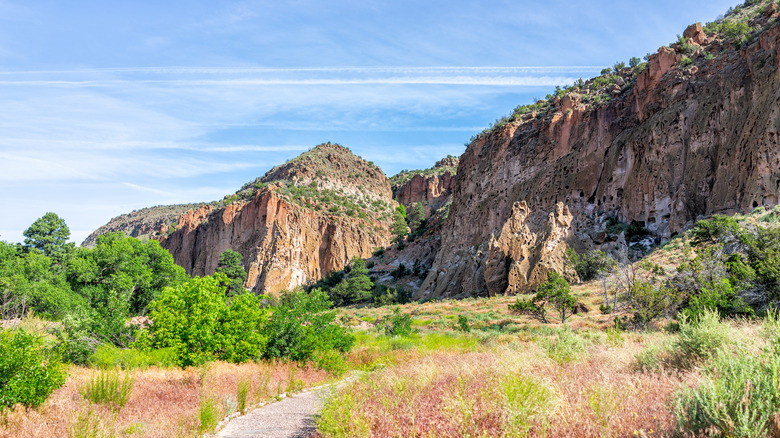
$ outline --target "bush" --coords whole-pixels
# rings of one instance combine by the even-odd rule
[[[105,404],[110,406],[117,411],[124,407],[128,401],[132,391],[135,381],[127,372],[121,380],[119,372],[112,370],[102,370],[90,378],[80,392],[84,398],[96,404]]]
[[[11,407],[19,403],[26,406],[35,407],[43,403],[52,392],[64,384],[66,377],[66,372],[57,354],[47,346],[42,338],[36,335],[19,330],[0,330],[0,406]]]
[[[392,315],[388,315],[383,322],[383,329],[385,334],[389,336],[410,336],[412,333],[412,320],[410,315],[408,314],[401,313],[400,308],[395,308]]]
[[[573,250],[567,249],[566,254],[568,259],[573,266],[578,275],[582,281],[587,281],[598,278],[602,275],[607,273],[617,266],[617,262],[611,257],[601,250],[592,250],[580,255]]]
[[[683,315],[679,321],[679,334],[672,347],[673,359],[679,368],[690,368],[713,358],[728,341],[729,334],[725,325],[721,323],[717,312],[708,309],[704,311],[698,319],[693,321]]]
[[[549,357],[559,364],[569,363],[575,361],[581,354],[585,352],[586,346],[586,342],[569,328],[565,328],[557,332],[554,340],[545,339],[541,344],[543,348]]]
[[[759,356],[745,352],[734,355],[721,354],[712,366],[707,368],[705,376],[697,387],[684,389],[678,392],[676,398],[676,411],[678,430],[682,433],[688,433],[735,437],[768,437],[780,407],[780,392],[778,388],[780,372],[780,356]]]
[[[260,298],[251,293],[246,292],[232,298],[228,304],[225,294],[225,284],[229,281],[225,275],[218,273],[211,276],[193,279],[177,287],[165,289],[157,300],[150,304],[150,317],[154,321],[149,330],[139,333],[138,345],[142,347],[172,348],[176,351],[178,365],[185,366],[200,364],[215,359],[238,363],[258,359],[263,353],[267,338],[262,332],[264,324],[268,317],[268,311],[261,309]]]
[[[177,365],[177,355],[174,348],[163,348],[146,351],[135,349],[121,349],[108,344],[103,344],[98,346],[94,354],[88,359],[91,365],[101,368],[119,368],[127,370],[139,368],[146,368],[150,366],[165,367],[171,367]]]
[[[576,305],[576,300],[571,294],[571,290],[567,281],[561,276],[554,272],[549,272],[547,280],[539,286],[536,295],[529,301],[522,301],[518,298],[515,304],[508,305],[509,309],[514,312],[528,315],[542,322],[547,323],[545,305],[550,304],[558,311],[563,324],[568,316],[570,316]]]
[[[282,299],[283,303],[271,309],[271,314],[263,328],[263,334],[268,340],[263,356],[267,358],[284,358],[301,361],[310,359],[318,352],[325,352],[331,350],[346,352],[350,350],[354,342],[354,336],[345,328],[336,323],[336,313],[330,309],[332,304],[326,293],[319,289],[315,289],[310,292],[301,291],[291,292]]]

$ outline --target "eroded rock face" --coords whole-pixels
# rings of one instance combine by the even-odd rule
[[[687,67],[680,64],[681,55],[671,48],[660,48],[631,86],[621,90],[607,104],[583,104],[574,92],[554,103],[551,111],[545,114],[529,113],[518,122],[508,124],[471,143],[460,160],[449,218],[442,231],[441,247],[431,271],[416,297],[421,298],[481,295],[520,291],[513,286],[538,282],[539,275],[523,276],[534,270],[522,260],[534,260],[528,250],[535,240],[523,228],[532,212],[553,212],[561,202],[572,211],[572,239],[589,240],[602,230],[606,217],[613,216],[624,222],[641,221],[659,238],[669,238],[692,224],[696,219],[719,213],[746,212],[760,205],[777,205],[780,188],[780,72],[780,25],[776,22],[741,50],[720,50],[730,43],[712,40],[704,49],[718,54],[713,59]],[[688,32],[698,37],[698,27]]]
[[[514,203],[509,216],[500,229],[490,235],[487,241],[453,259],[448,259],[442,251],[438,253],[431,272],[415,298],[422,299],[432,296],[441,297],[464,297],[477,293],[483,296],[510,295],[528,292],[546,279],[548,272],[560,272],[573,281],[577,275],[566,266],[565,259],[566,241],[571,235],[573,216],[565,205],[558,203],[551,212],[531,211],[525,201]]]
[[[329,271],[343,269],[352,257],[368,258],[376,247],[384,247],[389,243],[390,237],[386,224],[362,219],[340,217],[336,220],[327,214],[299,207],[278,197],[272,188],[257,192],[249,202],[240,201],[217,211],[208,206],[187,213],[180,218],[179,229],[168,237],[161,239],[161,245],[171,252],[176,263],[184,268],[191,275],[209,275],[215,271],[220,253],[230,248],[241,253],[248,276],[245,286],[258,293],[274,294],[321,278]]]
[[[442,173],[444,174],[426,176],[421,174],[415,175],[395,192],[397,202],[404,205],[408,208],[415,203],[420,202],[426,207],[426,217],[430,216],[431,211],[440,207],[450,200],[453,186],[454,188],[455,175],[449,172]]]

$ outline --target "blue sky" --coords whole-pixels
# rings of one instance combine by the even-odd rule
[[[322,142],[337,142],[379,165],[389,177],[402,169],[425,168],[447,154],[460,155],[468,138],[517,106],[547,95],[555,86],[596,75],[602,67],[650,52],[672,41],[689,23],[711,21],[736,3],[728,1],[465,1],[106,1],[0,1],[0,225],[0,240],[21,242],[23,230],[49,210],[65,218],[77,243],[112,217],[146,206],[216,200],[238,189],[245,182],[262,175],[270,168]]]

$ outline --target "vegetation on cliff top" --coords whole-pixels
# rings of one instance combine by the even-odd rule
[[[637,57],[630,58],[628,68],[625,62],[617,61],[614,66],[603,69],[599,76],[586,80],[580,79],[569,86],[555,86],[555,91],[542,100],[517,106],[509,116],[501,117],[481,132],[471,137],[466,146],[484,137],[510,123],[519,124],[538,118],[547,119],[560,112],[560,102],[564,96],[575,93],[578,103],[588,108],[595,108],[623,94],[632,88],[638,75],[647,68],[647,62],[654,53],[648,53],[644,58],[644,63]],[[685,38],[678,36],[678,40],[669,46],[681,55],[680,68],[684,69],[699,63],[708,62],[717,57],[751,43],[759,33],[775,23],[777,19],[766,15],[770,12],[778,10],[776,0],[747,0],[743,4],[729,9],[725,15],[705,25],[703,29],[708,36],[715,39],[702,45],[692,44]]]
[[[427,177],[430,176],[437,176],[445,173],[449,173],[453,175],[457,174],[458,158],[449,154],[448,156],[440,160],[433,166],[431,168],[419,170],[403,170],[389,179],[392,186],[393,192],[395,192],[415,176],[420,175]]]

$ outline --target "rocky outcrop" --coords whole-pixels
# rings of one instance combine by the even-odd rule
[[[114,218],[105,225],[101,227],[88,236],[81,245],[85,247],[95,247],[97,236],[119,231],[129,236],[141,239],[158,238],[165,235],[176,226],[181,215],[189,210],[200,208],[204,204],[184,204],[182,205],[158,206],[136,210],[130,213],[121,215]]]
[[[510,295],[527,292],[546,279],[548,272],[561,272],[572,281],[578,277],[565,263],[566,240],[570,237],[573,217],[568,208],[560,202],[551,212],[531,211],[526,202],[514,202],[509,216],[501,228],[490,235],[488,240],[452,259],[448,258],[441,250],[437,255],[433,269],[416,295],[415,299],[424,299],[431,296],[460,298],[471,295],[476,290],[487,296]]]
[[[191,275],[208,275],[215,271],[219,255],[229,248],[239,252],[244,256],[244,266],[248,274],[245,286],[258,293],[274,294],[322,278],[327,272],[343,269],[352,257],[368,258],[374,249],[389,244],[390,236],[385,223],[354,218],[335,217],[298,206],[281,198],[271,186],[256,193],[250,200],[236,202],[222,209],[213,209],[209,206],[188,212],[180,220],[180,228],[169,237],[161,239],[161,244],[171,252],[176,263],[184,268]]]
[[[456,172],[458,164],[458,158],[449,156],[439,161],[432,168],[419,171],[407,171],[395,176],[391,180],[394,198],[400,204],[404,205],[408,211],[414,203],[422,203],[425,209],[426,218],[430,217],[433,212],[441,207],[451,200],[452,190],[454,186]]]
[[[612,99],[586,102],[583,97],[573,92],[551,101],[549,110],[534,110],[472,142],[460,160],[449,218],[442,232],[441,247],[431,271],[416,298],[522,292],[511,284],[532,284],[539,279],[535,274],[520,281],[509,280],[509,274],[529,272],[530,267],[512,266],[531,252],[523,249],[524,237],[504,238],[506,226],[512,236],[517,216],[524,214],[516,202],[525,200],[528,212],[558,212],[560,202],[569,207],[573,216],[571,239],[587,243],[604,228],[607,217],[642,223],[659,238],[669,238],[692,224],[696,219],[718,213],[746,212],[760,205],[776,205],[780,189],[780,52],[780,25],[774,20],[753,41],[737,49],[735,41],[711,37],[692,56],[692,64],[682,64],[683,54],[672,48],[663,48],[649,58],[647,68],[632,82],[612,90]],[[697,26],[688,32],[693,39],[702,39]]]

